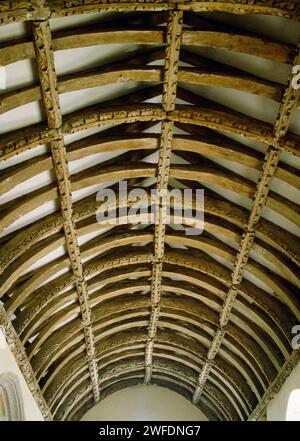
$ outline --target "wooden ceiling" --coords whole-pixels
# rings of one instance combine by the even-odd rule
[[[39,82],[2,92],[0,106],[1,114],[33,102],[40,102],[43,108],[44,121],[9,132],[2,130],[0,153],[4,165],[0,175],[1,196],[13,191],[16,187],[46,171],[53,171],[53,181],[20,196],[14,196],[0,206],[1,247],[0,252],[0,325],[45,419],[78,419],[96,402],[118,389],[142,382],[159,384],[173,389],[192,400],[212,420],[242,420],[262,418],[269,402],[300,359],[299,351],[291,349],[292,327],[300,321],[299,275],[300,257],[299,239],[290,229],[270,220],[264,213],[265,207],[299,229],[300,224],[299,205],[270,186],[275,180],[285,187],[300,191],[299,169],[282,160],[282,154],[300,157],[300,137],[289,130],[299,103],[299,91],[292,87],[292,73],[281,83],[199,55],[194,48],[213,47],[288,65],[300,65],[299,46],[283,42],[280,35],[274,40],[238,27],[240,14],[262,14],[300,21],[300,3],[291,1],[172,1],[57,0],[15,1],[0,2],[0,23],[4,25],[27,21],[27,37],[0,43],[0,65],[5,66],[30,58],[38,70]],[[163,211],[158,209],[156,226],[121,225],[102,232],[96,220],[96,212],[101,206],[94,194],[74,200],[74,192],[93,186],[127,179],[132,186],[148,186],[146,178],[152,179],[154,188],[165,189],[177,183],[192,188],[205,188],[205,232],[198,236],[189,236],[164,224]],[[120,52],[119,60],[65,75],[56,75],[55,51],[106,44],[135,44],[141,47],[127,57]],[[190,85],[232,89],[278,103],[277,120],[272,124],[239,112],[191,91]],[[130,81],[138,82],[139,87],[126,94],[62,115],[59,97],[68,92]],[[104,22],[52,31],[51,20],[60,17],[107,11],[116,13]],[[72,173],[68,164],[102,152],[112,152],[117,156]],[[202,13],[216,11],[236,14],[236,28],[213,20]],[[10,232],[7,228],[37,209],[40,217]],[[250,210],[231,200],[219,188],[248,199]],[[237,172],[239,166],[258,171],[258,180]],[[57,205],[50,214],[43,212],[43,204],[53,200]],[[265,150],[260,152],[241,140],[263,143]],[[64,137],[80,133],[79,139],[67,144]],[[144,162],[145,157],[157,152],[157,162]],[[55,257],[53,252],[63,245],[65,254]],[[47,153],[39,154],[37,148],[45,144]],[[97,133],[87,135],[84,130],[99,128]],[[95,233],[88,242],[80,242],[89,233]],[[30,160],[23,154],[30,150],[34,151]],[[19,154],[19,163],[10,163]]]

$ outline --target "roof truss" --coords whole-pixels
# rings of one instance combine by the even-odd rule
[[[157,381],[186,394],[213,419],[259,419],[291,370],[299,361],[299,351],[292,351],[289,345],[290,329],[300,316],[296,291],[299,286],[299,245],[292,234],[261,217],[266,206],[278,211],[299,226],[299,206],[270,190],[274,176],[299,189],[297,170],[280,161],[282,150],[300,156],[300,138],[288,131],[299,102],[300,91],[293,88],[291,73],[286,87],[196,55],[184,46],[212,46],[250,54],[255,48],[258,56],[277,62],[300,65],[299,48],[211,22],[195,12],[261,13],[299,20],[299,2],[253,2],[155,1],[151,2],[93,1],[2,1],[0,8],[1,24],[28,20],[32,25],[32,39],[17,40],[0,46],[0,64],[7,65],[23,58],[36,60],[40,83],[3,94],[0,111],[5,112],[34,101],[41,101],[46,118],[42,123],[5,134],[0,139],[1,159],[5,161],[45,143],[49,144],[49,153],[5,170],[0,177],[4,194],[28,177],[46,170],[54,170],[55,182],[1,206],[1,231],[47,200],[58,200],[61,210],[1,238],[0,265],[2,275],[0,325],[45,419],[78,419],[85,408],[123,384]],[[79,245],[81,236],[98,229],[94,219],[98,205],[91,196],[74,203],[72,191],[112,180],[129,179],[132,185],[143,184],[144,178],[156,178],[156,190],[167,190],[173,179],[192,188],[197,181],[203,184],[214,182],[252,199],[250,212],[208,189],[205,210],[208,215],[208,234],[197,241],[190,241],[166,227],[161,197],[157,202],[156,227],[136,230],[130,225],[107,232],[85,245]],[[98,44],[139,42],[154,47],[98,68],[60,77],[55,72],[54,51]],[[229,87],[280,102],[277,120],[273,126],[196,95],[185,87],[191,84]],[[62,116],[59,103],[59,94],[120,81],[143,81],[152,85],[114,99]],[[52,34],[49,23],[50,18],[100,11],[131,12],[125,27],[121,17],[113,18],[101,26],[90,26]],[[93,152],[122,150],[125,146],[129,152],[76,174],[70,172],[69,163]],[[256,185],[204,157],[208,154],[228,158],[256,169],[260,174]],[[24,269],[61,244],[66,246],[66,255],[28,273]],[[262,142],[268,146],[265,156],[220,134],[219,130]],[[65,135],[110,124],[115,126],[65,146]],[[285,278],[271,274],[249,254],[262,251],[272,265],[282,266]],[[244,278],[246,269],[274,289],[277,299]],[[225,234],[239,244],[236,252],[210,233]],[[142,162],[149,152],[159,153],[157,165]],[[186,161],[189,167],[171,164],[174,153]],[[211,256],[210,252],[231,263],[231,271]],[[160,133],[150,134],[144,130],[160,123]],[[188,301],[166,295],[175,291],[187,297]],[[144,103],[160,95],[161,104]],[[66,267],[69,271],[46,283]],[[277,330],[272,337],[266,337],[273,325]],[[178,135],[177,128],[185,131],[186,135]],[[152,64],[164,59],[164,66]],[[178,98],[189,104],[178,104]],[[250,323],[245,317],[251,311]]]

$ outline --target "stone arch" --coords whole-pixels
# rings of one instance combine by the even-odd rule
[[[24,420],[24,415],[23,402],[20,389],[19,382],[17,378],[14,374],[10,373],[4,373],[0,375],[0,421],[20,421]]]

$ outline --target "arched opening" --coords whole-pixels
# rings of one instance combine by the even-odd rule
[[[5,373],[0,375],[0,421],[20,421],[24,419],[22,398],[19,389],[19,385],[18,380],[16,376],[10,373]]]
[[[300,421],[300,389],[296,389],[291,392],[291,393],[289,397],[287,408],[286,417],[286,421]]]
[[[113,420],[134,421],[175,420],[184,420],[205,421],[207,418],[198,407],[194,405],[188,400],[179,394],[164,387],[153,385],[148,386],[142,385],[137,385],[120,390],[110,395],[91,408],[83,417],[82,420],[89,421],[100,421]]]

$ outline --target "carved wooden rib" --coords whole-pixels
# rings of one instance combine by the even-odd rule
[[[77,419],[99,399],[99,381],[101,377],[101,399],[126,385],[150,381],[171,388],[195,401],[211,419],[226,420],[260,419],[270,401],[299,360],[299,354],[290,348],[291,328],[300,320],[299,287],[300,248],[298,239],[292,234],[261,217],[262,209],[267,206],[299,226],[299,205],[269,190],[273,176],[299,190],[300,184],[297,169],[279,161],[281,150],[299,156],[300,137],[287,132],[294,111],[299,104],[299,91],[260,78],[237,69],[194,54],[180,45],[211,47],[257,55],[273,62],[292,63],[296,47],[204,19],[194,11],[222,11],[238,13],[261,13],[300,19],[298,2],[282,2],[276,6],[267,1],[220,2],[132,1],[80,0],[75,2],[38,0],[0,1],[0,23],[29,20],[34,23],[34,37],[0,45],[0,65],[26,59],[37,59],[41,88],[33,85],[2,95],[0,113],[34,101],[43,101],[47,121],[4,134],[0,141],[1,159],[8,160],[44,144],[50,144],[50,152],[19,163],[0,172],[1,193],[8,201],[0,206],[2,228],[10,225],[36,208],[41,209],[46,201],[59,201],[62,209],[28,224],[0,238],[1,299],[5,308],[0,309],[1,323],[27,382],[44,416],[49,419]],[[163,210],[159,210],[156,228],[137,229],[131,224],[100,232],[95,216],[101,205],[93,194],[73,203],[71,193],[101,183],[128,178],[131,185],[144,185],[144,178],[156,178],[158,189],[166,189],[175,182],[193,188],[201,183],[217,184],[253,201],[251,212],[205,188],[206,231],[199,237],[190,237],[163,225]],[[56,79],[52,51],[108,43],[142,43],[143,48],[113,63]],[[201,84],[216,88],[227,87],[282,101],[275,126],[234,111],[184,89],[186,84]],[[68,114],[61,118],[57,94],[125,81],[141,81],[155,84]],[[138,11],[129,16],[125,26],[122,14],[105,23],[57,32],[49,39],[48,18],[88,12],[134,10]],[[10,201],[8,193],[27,180],[46,171],[56,172],[57,181]],[[128,151],[70,176],[67,163],[99,153]],[[232,135],[240,135],[270,145],[266,156],[231,139]],[[113,127],[65,146],[63,136],[107,126]],[[235,163],[261,171],[258,185],[234,172]],[[58,252],[66,242],[68,251],[44,265],[43,260],[51,252]],[[211,161],[219,158],[230,161],[232,170]],[[158,165],[147,162],[145,155],[158,154]],[[172,152],[187,165],[171,163]],[[175,106],[176,97],[189,104]],[[257,253],[263,256],[262,263],[256,262]],[[185,226],[190,220],[187,216],[181,223]],[[262,288],[251,282],[250,276],[254,278]],[[177,205],[171,203],[171,216]],[[183,67],[179,62],[188,63],[191,67]],[[186,134],[174,134],[178,128]],[[94,238],[85,241],[89,233]]]
[[[112,338],[113,334],[115,335],[113,329],[110,329],[109,332],[104,332],[105,335],[106,333],[107,338]],[[163,319],[164,323],[167,328],[171,328],[175,325],[171,325],[171,322],[166,319]],[[174,327],[184,333],[184,327],[182,327],[178,325]],[[139,326],[140,321],[137,321],[135,325],[132,321],[132,331],[135,326]],[[142,314],[144,317],[148,311],[146,309],[143,313],[142,311],[137,315]],[[201,336],[201,330],[198,338],[199,342],[204,339]],[[125,325],[121,326],[121,323],[120,325],[116,327],[118,328],[118,332],[120,332],[122,327]],[[167,318],[167,316],[171,317],[171,313],[167,311],[166,316]],[[206,347],[208,344],[209,340],[210,339],[206,337]],[[144,325],[142,326],[146,326],[146,320],[143,321]],[[188,317],[183,317],[183,320],[187,319],[189,321]],[[195,333],[190,333],[193,334],[195,337]],[[138,317],[136,317],[136,320],[138,320]],[[248,377],[246,374],[246,378]],[[78,332],[77,335],[79,335]],[[248,371],[251,372],[251,370]],[[75,339],[75,334],[74,337]]]
[[[287,17],[300,20],[299,15],[299,5],[297,1],[289,1],[279,5],[272,5],[268,2],[238,1],[233,3],[229,1],[220,2],[216,0],[210,1],[203,0],[183,3],[178,0],[170,2],[162,0],[156,0],[144,2],[133,0],[119,1],[121,0],[99,0],[91,2],[86,2],[85,0],[77,1],[75,5],[71,4],[65,0],[60,0],[54,4],[48,0],[38,1],[32,1],[4,0],[1,2],[0,17],[0,24],[6,24],[19,21],[33,20],[39,18],[48,18],[51,12],[52,17],[61,17],[76,14],[105,11],[163,11],[176,8],[189,11],[199,11],[204,12],[221,11],[239,14],[254,13]]]
[[[217,136],[204,128],[179,124],[179,127],[191,133],[192,136],[174,135],[173,140],[172,147],[174,151],[188,151],[194,153],[207,155],[213,158],[220,158],[239,163],[248,167],[259,169],[264,155],[223,136]],[[134,150],[144,150],[157,149],[158,145],[158,134],[142,134],[107,137],[101,131],[100,135],[92,135],[67,146],[67,157],[69,162],[80,158],[98,153],[127,149]],[[18,166],[8,168],[0,174],[0,195],[9,191],[22,182],[45,171],[53,169],[50,155],[42,155],[35,158],[25,161]],[[274,175],[279,179],[300,190],[300,179],[296,169],[285,164],[279,164]]]
[[[187,266],[191,266],[190,261],[187,265]],[[229,279],[229,274],[228,277]],[[170,257],[169,258],[170,260]]]
[[[153,357],[153,351],[160,309],[160,299],[162,268],[162,259],[164,254],[165,226],[165,207],[162,206],[162,192],[167,190],[169,178],[171,159],[171,152],[174,127],[174,122],[166,120],[162,122],[159,155],[157,170],[157,186],[156,215],[154,237],[154,253],[155,261],[152,267],[151,294],[151,299],[152,305],[148,330],[148,338],[145,351],[145,375],[144,382],[147,384],[151,381]],[[182,36],[183,13],[175,11],[169,14],[167,27],[165,60],[163,84],[162,108],[167,113],[175,109],[181,40]]]
[[[78,73],[58,77],[58,93],[64,93],[81,89],[119,82],[130,81],[161,81],[161,69],[154,66],[151,68],[146,68],[142,65],[163,58],[163,54],[161,49],[152,49],[142,53],[138,50],[135,56],[131,56],[117,62]],[[247,74],[240,70],[198,56],[184,49],[181,60],[198,67],[198,69],[187,68],[183,68],[178,72],[179,82],[201,84],[205,84],[217,87],[229,87],[267,97],[279,101],[283,87],[279,84],[264,80],[252,75]],[[2,95],[0,105],[0,114],[22,105],[41,100],[41,95],[39,87],[34,85],[21,88]],[[124,70],[124,64],[129,67]]]
[[[0,328],[6,340],[11,351],[18,362],[19,367],[24,378],[27,383],[32,394],[43,416],[47,420],[52,420],[52,415],[48,406],[44,398],[39,385],[35,376],[31,365],[26,354],[24,347],[20,341],[16,332],[3,306],[0,304]]]
[[[176,362],[180,365],[186,366],[189,369],[194,370],[194,364],[190,363],[185,363],[184,360],[174,354],[174,355],[164,357],[160,353],[158,359],[162,362]],[[112,373],[110,370],[110,364],[112,363],[107,364],[104,374],[106,384],[110,377],[118,375],[119,369],[115,369]],[[233,400],[229,398],[230,407],[239,414],[241,419],[245,419],[245,410],[243,413],[243,407],[241,410]],[[218,385],[223,392],[227,392],[227,386],[220,383],[219,378],[215,375],[212,379],[212,385],[214,384]],[[132,351],[126,356],[124,361],[130,357],[131,361],[133,357],[140,356],[140,352],[138,350]],[[72,385],[72,389],[67,391],[67,393],[72,391],[78,384],[78,376],[76,381]],[[86,379],[86,373],[82,368],[82,374]],[[55,410],[61,407],[58,400],[58,405]],[[157,365],[154,363],[154,370],[157,369]]]
[[[219,246],[216,242],[215,248],[209,248],[215,244],[210,241],[204,241],[203,243],[202,239],[199,243],[199,244],[193,240],[191,244],[193,248],[193,246],[200,247],[200,250],[203,246],[205,251],[206,250],[214,250],[216,254],[219,254],[227,259],[229,255],[229,261],[233,258],[233,254],[224,254],[225,251],[226,253],[226,247],[220,254]],[[28,261],[30,265],[30,256],[25,255],[22,261],[17,262],[15,267],[11,268],[10,272],[6,275],[6,281],[4,278],[3,283],[3,289],[5,285],[6,286],[7,286],[7,282],[11,279],[7,278],[10,273],[10,277],[15,277],[15,274],[18,274],[21,269],[21,272],[23,268],[26,268],[26,262]],[[250,265],[250,269],[254,274],[262,274],[262,278],[267,284],[269,279],[270,283],[271,281],[271,286],[274,282],[275,281],[269,278],[268,280],[268,274],[264,275],[264,271],[260,273],[259,273],[260,269],[260,268],[256,266]],[[45,252],[39,253],[38,257],[39,256],[43,256],[43,254],[48,253],[51,249],[52,248],[49,249],[45,248],[45,243],[41,244],[41,249]],[[93,254],[98,250],[97,252],[102,252],[100,251],[104,249],[100,247],[99,246],[95,248],[95,244],[93,248],[88,252]],[[49,267],[50,271],[55,272],[59,271],[59,269],[58,265],[54,266],[54,262],[53,264],[53,268],[52,266]],[[42,277],[44,273],[45,274],[47,275],[46,268],[44,267],[40,274]],[[50,285],[47,291],[47,298],[51,299],[50,294]],[[22,319],[20,318],[21,321],[23,321],[23,326],[26,324],[27,320],[25,320],[26,314]],[[281,282],[277,281],[279,282],[278,287],[279,290],[280,288],[282,293],[283,291],[283,296],[285,296],[285,292],[280,287]],[[116,240],[115,242],[114,240],[113,246],[118,246],[118,243],[121,243]],[[62,263],[66,264],[68,262],[59,260],[59,264],[61,265]],[[85,252],[84,250],[83,256],[85,256],[88,250],[85,246]],[[84,230],[78,230],[78,235],[82,234]],[[33,310],[36,314],[38,310],[36,307]],[[171,235],[169,240],[174,241],[174,237],[173,239]],[[59,242],[63,243],[63,241],[61,237]],[[18,331],[21,331],[20,327],[17,326]],[[32,320],[34,319],[35,315],[31,317],[31,321]],[[108,242],[108,246],[111,247],[110,242]],[[152,236],[148,236],[148,241],[151,237]],[[23,292],[26,292],[25,285],[24,287],[25,291]],[[188,241],[185,243],[187,244],[190,242]],[[144,239],[146,239],[146,236],[144,236]],[[180,241],[180,238],[177,239]],[[39,277],[39,274],[36,275]],[[96,228],[97,224],[95,224]],[[90,229],[87,231],[91,231]],[[36,280],[40,280],[40,277],[39,279]],[[192,244],[195,243],[195,245]],[[33,261],[34,262],[35,258]],[[275,284],[276,286],[276,281]]]
[[[206,183],[215,183],[247,198],[253,197],[255,190],[255,185],[250,181],[243,178],[236,174],[218,166],[203,160],[203,164],[196,166],[176,166],[171,169],[170,176],[177,179],[184,179]],[[126,179],[142,177],[155,177],[155,167],[152,165],[146,165],[142,163],[132,165],[128,166],[127,170],[124,170],[123,166],[103,167],[100,172],[97,166],[86,172],[73,175],[72,184],[72,191],[74,192],[78,190],[115,179]],[[17,207],[10,202],[2,205],[2,218],[0,221],[0,230],[3,231],[20,217],[49,201],[58,199],[59,195],[56,187],[53,183],[20,197],[16,200],[18,204]],[[272,191],[266,205],[272,209],[281,214],[292,222],[299,226],[300,225],[299,214],[299,205],[295,204]]]
[[[51,47],[51,33],[48,19],[45,21],[33,22],[33,35],[35,48],[39,71],[41,90],[49,128],[57,130],[57,140],[51,142],[50,144],[54,168],[56,175],[62,214],[64,221],[64,231],[67,248],[72,269],[75,277],[75,281],[78,297],[86,347],[86,351],[89,364],[89,369],[95,401],[96,403],[100,399],[98,367],[95,360],[94,335],[93,333],[91,312],[89,302],[89,296],[84,276],[77,236],[76,226],[72,217],[73,213],[71,187],[65,146],[61,131],[62,118],[60,113],[59,100],[57,92],[55,70],[53,53]]]
[[[266,352],[269,352],[268,345],[271,349],[278,347],[286,358],[289,354],[288,340],[283,334],[281,330],[274,321],[270,320],[266,314],[258,313],[255,308],[249,309],[243,302],[239,302],[238,309],[234,315],[233,322],[241,328],[245,327],[247,333],[255,337],[259,342],[263,334],[266,341]],[[62,313],[57,314],[50,320],[46,317],[47,311],[54,312],[56,306],[63,307],[71,300],[74,300],[75,296],[74,290],[71,290],[67,293],[65,298],[61,295],[56,297],[59,302],[52,300],[46,310],[39,310],[41,304],[34,300],[36,309],[33,315],[35,321],[27,333],[26,338],[24,336],[24,341],[28,339],[30,335],[36,332],[41,332],[40,338],[36,339],[30,347],[30,359],[37,349],[50,334],[51,328],[54,331],[56,325],[60,323],[62,318]],[[148,277],[149,270],[141,272],[134,273],[140,278],[139,281],[130,286],[128,282],[119,282],[116,286],[116,290],[113,290],[112,282],[109,283],[110,279],[104,281],[107,288],[97,291],[91,296],[92,300],[92,306],[105,302],[119,296],[149,289],[149,283],[147,279],[140,279],[145,273]],[[179,289],[172,281],[165,281],[162,288],[165,293],[174,291],[178,294],[198,299],[209,305],[213,309],[219,309],[220,303],[220,296],[214,296],[208,291],[197,290],[196,283],[190,284],[182,282],[183,288]],[[250,311],[256,318],[258,325],[253,331],[248,326],[247,311]],[[77,307],[75,306],[66,306],[65,312],[71,316]],[[277,366],[278,360],[282,360],[280,355],[277,360],[272,354],[270,357]],[[226,292],[224,287],[221,292],[221,300]],[[176,274],[170,272],[162,272],[170,276]],[[128,272],[124,272],[123,279],[128,276]],[[213,283],[210,290],[216,289]],[[194,278],[192,279],[199,284],[199,280]],[[22,316],[26,319],[29,312]],[[274,333],[274,327],[278,334]],[[272,337],[273,343],[268,336]],[[33,308],[29,308],[33,313]],[[269,303],[272,304],[272,298]],[[103,291],[103,296],[100,295]]]
[[[256,232],[255,228],[261,216],[269,194],[273,176],[279,162],[281,152],[278,143],[286,134],[292,119],[300,93],[294,88],[292,83],[293,75],[291,70],[289,78],[288,85],[283,96],[274,129],[274,133],[272,143],[265,156],[263,167],[262,167],[248,222],[243,233],[232,273],[232,280],[220,316],[220,326],[215,335],[207,355],[208,360],[202,369],[199,375],[198,382],[193,398],[193,402],[197,402],[200,398],[211,369],[211,362],[219,350],[224,340],[228,325],[232,308],[238,293],[238,288],[244,275],[245,269],[249,259],[250,250],[254,241]],[[294,66],[298,65],[300,61],[300,52],[299,50],[294,62]]]
[[[31,275],[27,282],[23,284],[21,289],[16,291],[11,297],[11,300],[7,304],[7,308],[13,312],[14,308],[23,301],[48,278],[62,270],[67,268],[68,262],[67,258],[60,258],[53,262],[53,264],[44,266],[42,275],[38,271]],[[269,274],[267,270],[257,264],[253,260],[249,260],[249,272],[258,277],[267,285],[271,287],[276,291],[278,296],[285,304],[290,305],[290,308],[294,313],[296,317],[298,314],[297,299],[294,288],[273,273]],[[181,237],[174,234],[167,234],[166,239],[167,243],[173,244],[181,244],[192,249],[200,250],[217,255],[228,261],[230,263],[234,263],[234,250],[230,247],[226,246],[219,241],[209,236],[203,236],[199,239]],[[114,240],[109,236],[102,240],[98,240],[87,247],[82,247],[82,257],[86,259],[91,256],[97,256],[112,248],[125,246],[131,243],[142,241],[146,242],[151,240],[151,232],[141,234],[120,234],[114,233]],[[7,288],[7,281],[4,279],[4,284]],[[49,296],[51,291],[48,291]]]
[[[172,362],[167,363],[162,361],[156,361],[154,367],[154,371],[160,374],[157,374],[163,378],[164,375],[172,377],[182,381],[186,381],[187,385],[194,386],[194,377],[192,369],[184,368],[180,363]],[[219,417],[228,420],[236,419],[237,417],[236,411],[226,396],[220,394],[220,392],[214,385],[209,385],[207,392],[208,396],[213,399],[214,404],[219,410]],[[133,371],[135,372],[135,376],[137,376],[137,371],[141,371],[141,360],[132,358],[131,363],[120,363],[120,367],[108,369],[107,377],[119,377],[123,374],[127,374]],[[76,398],[72,397],[68,399],[67,406],[59,412],[58,419],[66,419],[74,406],[85,397],[85,396],[89,391],[85,390],[84,386],[87,387],[85,382],[83,386],[77,387],[75,394]]]
[[[37,222],[14,235],[12,239],[0,249],[0,262],[1,272],[16,259],[37,242],[44,239],[57,232],[62,226],[62,217],[57,213]],[[300,266],[300,250],[296,238],[289,233],[262,219],[257,226],[257,234],[262,240],[270,245],[299,266]],[[233,212],[231,204],[224,200],[222,200],[213,192],[208,192],[205,201],[205,210],[207,213],[217,217],[222,222],[226,221],[239,227],[246,223],[247,217],[247,211],[236,205]],[[82,220],[94,215],[101,205],[92,198],[86,198],[74,204],[74,218],[75,222]]]
[[[22,260],[16,261],[16,264],[11,267],[9,271],[5,273],[5,277],[2,280],[2,293],[8,285],[7,284],[11,280],[10,285],[16,279],[22,270],[22,262],[24,262],[26,267],[26,262],[30,263],[30,255],[26,254]],[[50,244],[50,248],[46,245],[45,241],[41,244],[41,248],[40,252],[39,249],[33,250],[33,261],[38,258],[39,255],[41,257],[46,254],[53,248],[53,244],[56,248],[61,242],[60,238],[58,242],[57,239],[55,242],[51,241]],[[87,224],[87,229],[80,229],[78,233],[81,235],[88,231],[92,231],[97,229],[97,223],[93,219],[94,225],[93,223],[92,229]],[[216,224],[217,230],[213,227],[212,232],[213,230],[222,232],[226,234],[226,230],[218,230],[218,226]],[[271,260],[274,264],[277,261],[273,260],[275,259],[274,252]],[[233,236],[235,239],[239,236],[233,232]],[[293,279],[293,276],[289,274],[289,278]],[[279,265],[284,264],[284,262],[280,262]],[[209,222],[208,220],[208,225],[212,225]],[[295,279],[296,285],[297,283],[297,279]],[[53,266],[52,271],[55,270]],[[210,229],[208,226],[208,230]],[[13,277],[13,279],[10,278]]]
[[[223,106],[208,107],[209,101],[201,98],[201,102],[206,103],[205,107],[185,106],[177,106],[177,110],[169,113],[168,118],[176,122],[205,126],[209,128],[242,135],[258,141],[272,144],[272,125],[260,121],[232,111]],[[78,111],[68,115],[64,119],[62,129],[64,134],[68,134],[94,127],[101,127],[110,124],[116,124],[129,123],[137,121],[160,121],[166,118],[165,112],[157,105],[145,104],[141,106],[132,106],[114,107],[104,110],[103,105],[92,106],[85,110]],[[2,136],[0,142],[0,159],[5,159],[48,142],[56,138],[56,133],[51,129],[46,128],[44,124],[37,124]],[[300,157],[300,136],[288,134],[278,141],[278,147]],[[178,87],[178,97],[185,99],[186,92]],[[197,100],[199,105],[199,96]]]
[[[177,335],[175,336],[171,333],[166,331],[165,333],[157,332],[157,348],[170,347],[170,350],[177,350],[177,353],[187,355],[192,360],[203,360],[205,349],[198,343],[190,339]],[[97,347],[97,354],[105,354],[100,357],[106,359],[116,352],[120,353],[120,350],[132,349],[144,343],[147,337],[146,333],[142,331],[136,332],[128,331],[121,335],[119,339],[114,336],[100,341]],[[66,389],[71,382],[73,377],[78,375],[86,366],[85,361],[79,354],[75,360],[62,368],[60,378],[53,382],[49,388],[45,391],[45,395],[48,401],[52,402],[51,408],[61,394],[60,389]],[[238,373],[222,360],[218,360],[215,366],[214,371],[216,375],[233,389],[238,383],[237,379],[241,380]],[[251,394],[249,387],[246,383],[243,383],[242,394],[243,397],[240,403],[244,403],[251,408],[254,398]],[[247,392],[250,393],[251,398],[249,402]],[[238,393],[236,396],[239,397]]]
[[[274,339],[275,345],[266,332],[266,331],[257,326],[251,327],[245,313],[242,315],[237,311],[233,317],[233,324],[231,329],[232,335],[236,337],[237,332],[245,333],[256,341],[262,349],[263,353],[267,355],[273,365],[279,370],[284,357],[288,357],[289,353],[276,336]],[[116,309],[115,313],[122,314],[123,303],[126,299],[130,299],[127,294],[136,293],[134,297],[138,300],[138,292],[146,289],[149,285],[148,281],[144,280],[131,286],[125,283],[117,285],[117,290],[115,293],[112,287],[108,288],[104,292],[106,298],[102,299],[100,294],[92,296],[92,305],[96,315],[98,306],[99,305],[104,308],[113,300],[112,306],[119,305]],[[30,344],[28,350],[30,360],[36,354],[39,349],[56,329],[61,328],[65,313],[65,318],[75,316],[77,307],[67,306],[64,311],[54,315],[50,320],[46,320],[44,325],[39,328],[40,337]],[[171,295],[174,291],[181,296],[185,300],[182,304],[188,306],[189,304],[187,297],[198,300],[209,306],[204,308],[209,313],[210,309],[219,311],[222,303],[220,298],[217,300],[208,294],[204,296],[199,289],[197,297],[197,290],[193,287],[188,286],[181,289],[176,289],[173,282],[163,282],[163,291],[171,300]],[[277,349],[280,348],[280,352],[276,354]],[[144,299],[140,306],[144,304]],[[175,302],[176,297],[172,298]],[[105,317],[104,314],[101,319]],[[180,301],[177,306],[179,307]]]
[[[51,302],[60,298],[61,293],[64,288],[72,285],[73,278],[63,276],[57,279],[55,283],[50,283],[48,290],[42,287],[35,291],[30,303],[25,310],[18,315],[16,322],[16,328],[22,337],[22,339],[26,339],[30,337],[30,333],[34,333],[35,329],[38,324],[36,316]],[[242,287],[242,292],[251,297],[256,305],[262,308],[279,326],[289,339],[290,331],[285,322],[286,314],[281,307],[279,302],[272,298],[262,290],[256,290],[256,297],[254,294],[254,286],[249,285],[245,282]],[[220,284],[216,280],[219,280],[223,283],[227,284],[227,270],[223,269],[226,274],[222,276],[218,275],[215,280],[209,279],[209,284],[203,285],[222,297],[223,288],[220,291]],[[100,278],[93,276],[88,285],[92,288],[96,288]],[[197,285],[199,282],[194,277],[191,279],[186,279]],[[72,289],[69,294],[71,295],[70,299],[74,298]],[[120,278],[125,277],[127,273],[126,270],[124,277],[120,271]],[[183,278],[185,277],[179,272],[178,277]],[[23,331],[30,326],[25,335]],[[103,280],[103,284],[109,283],[109,281]],[[173,274],[170,272],[166,272],[166,275]],[[178,256],[179,260],[181,258],[179,254]],[[147,240],[150,240],[149,235]],[[141,273],[136,274],[140,276]]]

